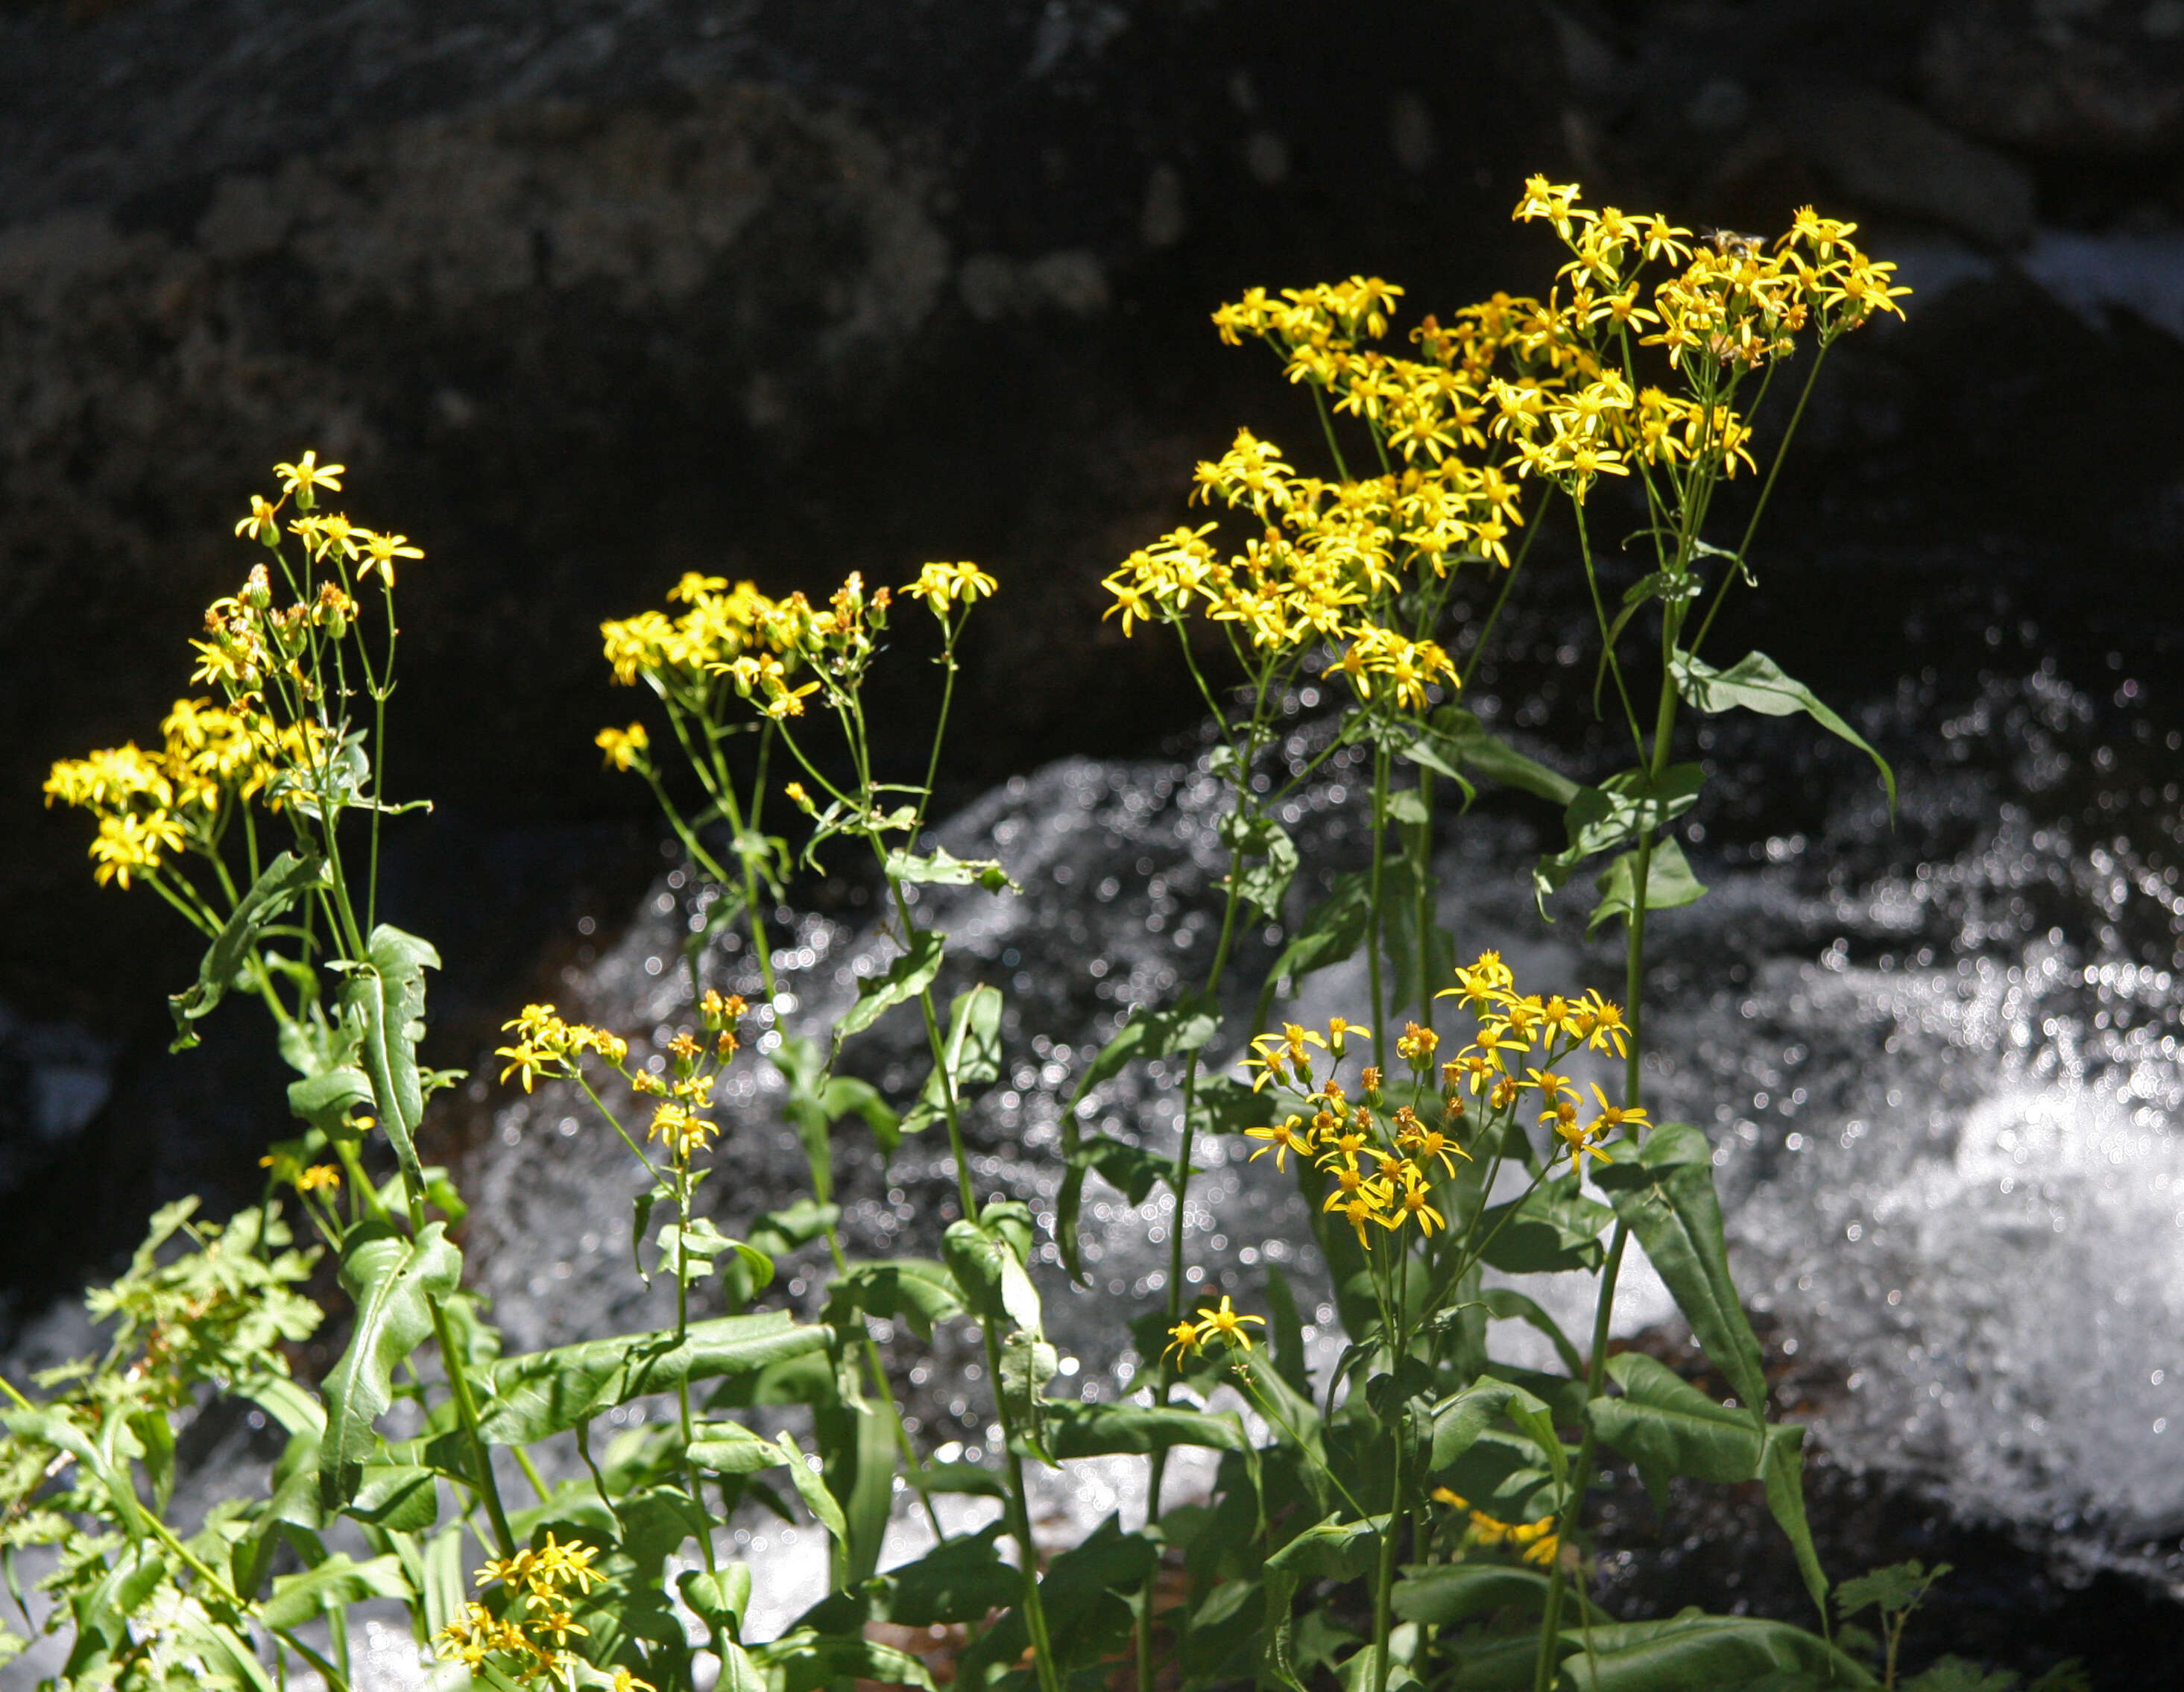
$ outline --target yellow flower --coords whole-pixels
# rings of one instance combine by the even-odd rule
[[[681,1104],[671,1101],[657,1105],[647,1133],[648,1141],[658,1140],[668,1145],[676,1155],[685,1158],[709,1144],[709,1137],[719,1132],[716,1124],[696,1116]]]
[[[928,563],[923,565],[917,579],[902,590],[906,596],[920,599],[936,616],[944,619],[955,604],[969,604],[997,591],[997,581],[971,562],[953,563]]]
[[[1217,1306],[1203,1306],[1195,1313],[1201,1333],[1200,1345],[1217,1336],[1232,1347],[1239,1347],[1249,1353],[1253,1348],[1251,1339],[1244,1330],[1244,1324],[1265,1325],[1263,1317],[1234,1312],[1230,1297],[1223,1294]]]
[[[1602,1113],[1591,1126],[1591,1131],[1596,1138],[1603,1138],[1616,1129],[1623,1127],[1651,1127],[1646,1110],[1643,1106],[1619,1106],[1611,1104],[1597,1083],[1591,1084]]]
[[[341,465],[317,465],[315,451],[306,451],[296,463],[275,465],[274,473],[281,479],[283,493],[299,495],[299,504],[308,509],[315,488],[324,487],[338,492],[341,486],[339,479],[347,468]]]
[[[1389,1216],[1382,1218],[1383,1225],[1392,1232],[1407,1221],[1415,1223],[1429,1238],[1437,1228],[1446,1228],[1446,1217],[1431,1204],[1429,1189],[1414,1169],[1406,1168],[1404,1192],[1390,1199],[1394,1209]]]
[[[1204,1337],[1198,1324],[1187,1318],[1180,1321],[1167,1331],[1171,1338],[1171,1344],[1162,1352],[1163,1360],[1172,1355],[1179,1356],[1185,1352],[1195,1354],[1201,1349]]]
[[[1301,1158],[1311,1155],[1314,1144],[1313,1132],[1301,1116],[1292,1115],[1281,1123],[1269,1127],[1253,1127],[1246,1130],[1247,1137],[1266,1140],[1268,1144],[1251,1155],[1251,1161],[1272,1151],[1276,1155],[1278,1170],[1284,1170],[1286,1155],[1294,1151]]]
[[[159,869],[165,852],[182,849],[185,838],[180,824],[165,810],[155,810],[145,815],[116,812],[102,817],[89,851],[95,862],[94,879],[101,886],[115,880],[125,890],[131,887],[134,872]]]
[[[236,524],[234,532],[237,537],[250,537],[270,547],[276,544],[278,540],[277,505],[270,504],[260,496],[252,495],[250,514]]]
[[[370,531],[359,531],[364,540],[365,559],[359,570],[359,577],[378,571],[386,587],[392,589],[395,582],[395,559],[421,559],[425,555],[420,548],[410,544],[407,536],[382,534]]]
[[[1423,1071],[1430,1067],[1438,1043],[1438,1037],[1435,1031],[1412,1021],[1407,1023],[1404,1033],[1399,1037],[1396,1044],[1398,1053],[1416,1070]]]
[[[1592,1049],[1604,1052],[1611,1050],[1618,1057],[1627,1056],[1628,1027],[1624,1019],[1621,1006],[1603,999],[1595,989],[1588,992],[1575,1016],[1585,1024],[1585,1036]]]
[[[1348,1038],[1354,1035],[1364,1039],[1371,1038],[1371,1030],[1340,1016],[1334,1016],[1329,1019],[1329,1049],[1334,1057],[1340,1059],[1344,1055]]]
[[[595,737],[595,744],[603,751],[606,766],[619,771],[627,771],[642,762],[649,748],[649,734],[641,722],[632,722],[627,729],[602,728]]]

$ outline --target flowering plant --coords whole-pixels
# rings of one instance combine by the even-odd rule
[[[1225,341],[1266,344],[1318,415],[1323,474],[1246,431],[1195,479],[1212,517],[1135,551],[1106,582],[1122,634],[1167,630],[1202,691],[1225,793],[1223,918],[1202,984],[1129,1016],[1080,1071],[1066,1113],[1052,1244],[1072,1275],[1087,1183],[1187,1205],[1205,1137],[1234,1134],[1301,1187],[1343,1330],[1339,1356],[1311,1359],[1287,1281],[1269,1273],[1263,1316],[1217,1287],[1193,1302],[1179,1225],[1134,1389],[1114,1404],[1056,1398],[1029,1208],[974,1188],[964,1103],[1002,1071],[1004,992],[982,982],[940,1002],[945,938],[919,916],[922,886],[1012,891],[1006,865],[940,850],[927,833],[966,627],[996,581],[972,563],[933,564],[894,591],[851,578],[822,605],[696,573],[602,636],[614,680],[650,688],[665,718],[600,732],[606,763],[646,780],[709,893],[689,942],[686,1021],[644,1060],[627,1037],[534,1004],[508,1022],[502,1083],[574,1088],[644,1172],[632,1242],[676,1295],[673,1326],[511,1357],[463,1281],[460,1197],[415,1138],[437,1075],[418,1065],[432,947],[375,919],[393,649],[394,569],[421,549],[319,508],[344,472],[306,454],[237,526],[268,558],[209,613],[196,679],[221,696],[178,704],[156,754],[130,746],[55,766],[48,797],[92,810],[98,878],[152,886],[209,938],[199,982],[174,1000],[181,1044],[230,990],[254,993],[274,1017],[302,1134],[270,1150],[265,1203],[220,1227],[175,1206],[93,1312],[116,1323],[109,1352],[8,1392],[0,1543],[49,1549],[47,1625],[70,1642],[61,1686],[276,1685],[293,1660],[346,1688],[351,1606],[394,1600],[443,1664],[432,1684],[796,1691],[853,1679],[933,1685],[874,1624],[954,1631],[956,1684],[1056,1692],[1129,1673],[1137,1684],[1649,1689],[1876,1684],[1828,1628],[1829,1588],[1803,1515],[1800,1428],[1770,1419],[1758,1346],[1736,1295],[1704,1136],[1650,1117],[1642,1087],[1646,923],[1704,895],[1672,832],[1704,778],[1674,754],[1680,711],[1801,713],[1869,753],[1852,728],[1761,653],[1719,669],[1699,654],[1723,602],[1756,578],[1752,540],[1826,350],[1903,293],[1837,223],[1805,211],[1771,244],[1582,206],[1574,187],[1531,181],[1516,216],[1549,226],[1569,255],[1546,298],[1496,297],[1387,343],[1403,291],[1376,278],[1244,298],[1214,314]],[[1603,1444],[1646,1478],[1758,1482],[1811,1591],[1819,1630],[1742,1616],[1612,1622],[1590,1597],[1586,1505]],[[1581,784],[1499,740],[1462,701],[1552,501],[1572,510],[1600,638],[1596,693],[1630,732],[1631,767]],[[1591,928],[1622,924],[1622,982],[1526,984],[1491,950],[1462,964],[1435,898],[1444,795],[1496,782],[1559,809],[1567,841],[1534,871],[1540,904],[1600,858]],[[783,1029],[767,927],[793,870],[867,854],[894,948],[821,1044]],[[944,1130],[956,1187],[939,1259],[857,1257],[834,1202],[835,1157],[852,1121],[889,1149],[905,1132]],[[720,1079],[739,1060],[778,1071],[810,1190],[731,1239],[702,1211]],[[877,1324],[976,1323],[1000,1439],[991,1467],[936,1461],[905,1416]],[[211,1394],[250,1400],[287,1435],[264,1494],[221,1500],[187,1534],[169,1519],[178,1429]],[[744,1638],[754,1571],[724,1554],[719,1530],[746,1501],[806,1512],[829,1536],[829,1595],[773,1640]],[[1301,852],[1279,820],[1296,785],[1339,751],[1370,761],[1368,861],[1301,910]],[[1147,1517],[1048,1556],[1033,1538],[1027,1466],[1141,1456],[1150,1466]],[[903,615],[928,618],[940,677],[922,780],[882,780],[864,689]],[[1724,1405],[1609,1337],[1618,1276],[1635,1238],[1735,1395]],[[1172,1148],[1088,1126],[1103,1088],[1155,1060],[1180,1097]],[[1609,609],[1586,518],[1606,484],[1636,490],[1650,566]],[[897,1010],[922,1027],[929,1070],[898,1096],[840,1070],[845,1046]],[[1735,548],[1703,538],[1720,486],[1759,470],[1761,409],[1800,357],[1804,379]],[[325,1252],[354,1307],[343,1355],[319,1382],[298,1380],[289,1350],[321,1320],[301,1289]],[[1362,956],[1355,1019],[1278,1020],[1280,985]],[[822,1242],[833,1273],[818,1322],[766,1306],[778,1254]],[[1595,1316],[1580,1346],[1518,1282],[1576,1271],[1594,1278]],[[1311,758],[1279,758],[1285,699],[1337,676],[1337,704]],[[922,1559],[882,1571],[881,1542],[900,1492],[939,1541]],[[755,1003],[707,981],[709,948],[725,930],[756,960]],[[1276,925],[1282,949],[1254,993],[1233,997],[1240,928]],[[1545,1335],[1558,1371],[1497,1361],[1490,1325],[1515,1320]],[[808,1405],[815,1451],[731,1413],[758,1403]],[[1218,1454],[1210,1495],[1173,1498],[1168,1455],[1183,1445]],[[659,1397],[673,1416],[593,1449],[608,1411]],[[993,1500],[999,1521],[951,1533],[934,1503],[951,1492]],[[577,1478],[549,1484],[533,1449],[574,1447]],[[1495,582],[1488,615],[1462,626],[1456,587]]]

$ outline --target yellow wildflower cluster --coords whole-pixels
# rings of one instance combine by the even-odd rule
[[[666,597],[689,608],[673,619],[658,610],[645,610],[629,619],[601,624],[605,656],[619,684],[633,685],[641,675],[657,689],[705,692],[706,676],[746,654],[767,648],[763,626],[775,607],[749,581],[730,587],[724,578],[686,572]]]
[[[1630,1033],[1620,1007],[1592,990],[1576,997],[1526,995],[1517,991],[1512,972],[1496,953],[1490,951],[1454,971],[1457,984],[1435,996],[1457,999],[1477,1021],[1474,1039],[1441,1068],[1448,1093],[1485,1094],[1491,1109],[1509,1110],[1527,1091],[1539,1095],[1538,1122],[1557,1134],[1580,1172],[1586,1156],[1613,1162],[1602,1144],[1618,1129],[1650,1127],[1643,1108],[1612,1105],[1596,1083],[1591,1086],[1599,1110],[1591,1121],[1580,1125],[1578,1094],[1574,1082],[1552,1066],[1580,1050],[1626,1056]]]
[[[627,1041],[606,1031],[560,1019],[551,1005],[532,1005],[503,1027],[515,1033],[515,1042],[495,1054],[508,1060],[500,1079],[520,1076],[526,1093],[538,1079],[579,1079],[582,1055],[594,1053],[616,1071],[640,1099],[655,1100],[646,1138],[666,1147],[679,1162],[707,1146],[720,1128],[701,1114],[712,1107],[712,1093],[721,1074],[741,1045],[740,1024],[749,1009],[743,998],[708,989],[699,1005],[705,1040],[685,1029],[666,1044],[665,1073],[629,1066]]]
[[[1219,1339],[1231,1350],[1253,1350],[1253,1342],[1245,1329],[1246,1325],[1265,1326],[1263,1317],[1235,1312],[1229,1295],[1223,1294],[1217,1306],[1203,1305],[1193,1317],[1187,1317],[1167,1330],[1172,1342],[1162,1355],[1202,1353],[1207,1344]]]
[[[595,744],[604,752],[606,766],[622,772],[638,765],[645,758],[649,748],[649,735],[641,722],[632,722],[625,729],[603,727],[595,737]]]
[[[1370,1224],[1392,1233],[1409,1224],[1428,1236],[1447,1225],[1432,1191],[1469,1153],[1462,1143],[1472,1100],[1484,1094],[1485,1109],[1505,1120],[1527,1094],[1537,1094],[1539,1123],[1552,1130],[1580,1171],[1585,1156],[1613,1160],[1602,1144],[1618,1131],[1648,1126],[1643,1109],[1613,1105],[1596,1084],[1598,1114],[1582,1123],[1575,1083],[1554,1066],[1580,1050],[1624,1055],[1629,1036],[1620,1008],[1594,992],[1574,998],[1519,994],[1498,954],[1490,952],[1453,972],[1457,984],[1437,996],[1457,998],[1477,1021],[1474,1038],[1455,1056],[1438,1063],[1442,1038],[1432,1028],[1409,1022],[1394,1044],[1411,1080],[1392,1083],[1374,1066],[1362,1068],[1354,1099],[1336,1071],[1318,1077],[1318,1053],[1338,1071],[1351,1038],[1370,1038],[1370,1031],[1335,1017],[1324,1033],[1294,1022],[1255,1039],[1246,1062],[1256,1093],[1277,1087],[1290,1094],[1299,1108],[1246,1133],[1263,1143],[1252,1159],[1273,1154],[1282,1168],[1290,1155],[1311,1161],[1332,1179],[1322,1208],[1348,1221],[1362,1244],[1371,1243]]]
[[[1424,562],[1444,574],[1451,556],[1473,549],[1507,560],[1502,543],[1517,520],[1515,483],[1492,467],[1474,471],[1452,459],[1437,471],[1407,470],[1364,481],[1334,482],[1295,475],[1273,447],[1246,430],[1220,460],[1199,465],[1195,498],[1249,511],[1265,526],[1240,553],[1223,558],[1208,538],[1217,525],[1179,529],[1131,554],[1104,582],[1127,637],[1139,621],[1182,622],[1195,609],[1262,654],[1284,658],[1319,644],[1344,649],[1336,665],[1366,700],[1381,679],[1406,706],[1422,710],[1431,684],[1457,685],[1454,666],[1441,646],[1377,622],[1369,613],[1401,586],[1401,572]]]
[[[488,1665],[525,1683],[543,1676],[560,1681],[570,1668],[569,1638],[588,1636],[589,1630],[576,1621],[571,1599],[582,1599],[604,1575],[593,1565],[599,1549],[579,1542],[560,1544],[549,1529],[542,1547],[521,1550],[509,1559],[488,1561],[476,1573],[476,1584],[482,1588],[498,1583],[503,1588],[499,1616],[485,1603],[472,1601],[441,1631],[435,1643],[437,1656],[476,1671]],[[618,1673],[616,1689],[649,1686]]]
[[[1410,1224],[1429,1237],[1447,1223],[1433,1199],[1434,1184],[1454,1172],[1456,1158],[1471,1156],[1455,1136],[1465,1113],[1461,1095],[1451,1090],[1429,1122],[1418,1114],[1427,1097],[1423,1084],[1412,1086],[1410,1103],[1393,1104],[1381,1071],[1366,1066],[1357,1079],[1361,1096],[1354,1103],[1334,1073],[1313,1093],[1315,1049],[1339,1065],[1351,1037],[1370,1038],[1370,1031],[1337,1017],[1324,1038],[1314,1029],[1286,1022],[1279,1033],[1259,1037],[1248,1064],[1258,1070],[1254,1089],[1280,1080],[1303,1094],[1304,1109],[1270,1125],[1247,1129],[1248,1137],[1266,1141],[1252,1159],[1273,1153],[1282,1168],[1290,1153],[1315,1162],[1332,1180],[1322,1209],[1347,1220],[1362,1244],[1369,1244],[1368,1223],[1393,1233]],[[1412,1023],[1397,1041],[1398,1051],[1420,1078],[1430,1070],[1436,1036]]]
[[[570,1024],[559,1016],[551,1004],[531,1004],[515,1019],[504,1025],[504,1032],[514,1031],[518,1038],[511,1046],[497,1049],[495,1055],[510,1060],[499,1076],[504,1083],[511,1075],[520,1075],[526,1094],[538,1079],[573,1078],[582,1054],[593,1051],[618,1070],[627,1060],[627,1042],[611,1032],[583,1024]]]
[[[1550,224],[1572,254],[1535,322],[1557,346],[1550,355],[1558,381],[1490,381],[1487,393],[1496,414],[1489,431],[1516,448],[1520,473],[1551,476],[1579,494],[1600,474],[1627,476],[1633,460],[1659,465],[1709,459],[1728,477],[1752,466],[1748,425],[1718,397],[1743,372],[1793,354],[1799,331],[1815,326],[1823,346],[1883,311],[1902,314],[1892,264],[1870,259],[1848,239],[1857,226],[1800,209],[1789,231],[1773,242],[1724,232],[1702,242],[1658,214],[1635,218],[1611,205],[1595,210],[1580,204],[1578,186],[1530,178],[1514,217]],[[1630,337],[1640,346],[1658,346],[1694,391],[1689,398],[1630,386]],[[1683,267],[1652,286],[1649,305],[1641,302],[1643,266],[1658,261]]]
[[[1470,1542],[1491,1547],[1506,1543],[1518,1549],[1522,1560],[1547,1569],[1553,1566],[1559,1550],[1559,1538],[1554,1532],[1554,1517],[1550,1515],[1526,1523],[1507,1523],[1470,1506],[1468,1500],[1445,1486],[1433,1489],[1434,1500],[1467,1513]]]
[[[278,730],[268,718],[248,708],[216,708],[209,699],[177,700],[162,725],[165,743],[154,754],[131,743],[54,763],[43,788],[48,807],[56,801],[92,812],[98,829],[89,849],[100,884],[115,880],[126,889],[135,873],[158,870],[166,854],[192,848],[211,854],[231,801],[246,801],[263,791],[297,750],[315,750],[315,742]]]
[[[795,684],[798,670],[808,667],[842,689],[853,688],[878,648],[876,636],[884,631],[894,593],[884,587],[867,592],[856,572],[822,606],[815,608],[800,591],[777,601],[746,581],[730,587],[724,578],[689,572],[667,595],[689,609],[677,618],[655,609],[600,625],[605,655],[618,683],[631,686],[641,677],[673,705],[709,716],[722,680],[762,715],[777,721],[803,715],[806,699],[821,689],[822,680]],[[928,563],[902,593],[925,604],[944,624],[957,606],[967,608],[997,590],[995,580],[971,563]],[[643,765],[649,741],[641,724],[603,729],[595,738],[610,767],[625,771]]]
[[[952,563],[928,563],[923,566],[916,580],[902,589],[904,595],[923,602],[936,617],[944,620],[956,604],[969,605],[996,592],[997,581],[971,562]]]
[[[98,828],[90,848],[98,882],[129,887],[136,875],[157,872],[170,855],[188,849],[214,858],[234,804],[259,799],[276,812],[294,799],[317,800],[332,771],[333,743],[319,675],[321,642],[345,638],[359,617],[347,565],[360,560],[358,578],[377,570],[391,590],[395,559],[423,557],[403,536],[379,534],[314,506],[317,489],[338,489],[343,465],[321,465],[307,451],[298,462],[275,466],[283,492],[277,501],[257,496],[235,532],[265,544],[304,597],[276,608],[272,579],[264,562],[253,566],[242,588],[209,606],[192,682],[218,686],[225,698],[177,699],[163,724],[164,746],[154,753],[131,743],[54,763],[44,787],[46,799],[92,810]],[[282,514],[292,498],[298,513],[287,529],[301,537],[310,564],[331,564],[341,579],[297,576],[280,557]]]
[[[298,1159],[287,1154],[273,1154],[260,1158],[259,1166],[270,1171],[274,1180],[292,1185],[299,1194],[307,1196],[314,1192],[338,1190],[342,1177],[337,1169],[330,1165],[304,1166]]]

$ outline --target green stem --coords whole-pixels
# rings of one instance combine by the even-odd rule
[[[1823,342],[1815,353],[1814,363],[1793,411],[1737,550],[1736,567],[1725,573],[1690,648],[1694,655],[1705,640],[1718,612],[1740,574],[1747,567],[1748,551],[1771,496],[1778,476],[1802,417],[1830,343]]]
[[[1022,1463],[1014,1449],[1014,1420],[1002,1387],[1002,1348],[992,1323],[982,1318],[980,1324],[997,1419],[1002,1429],[1003,1466],[1007,1482],[1006,1504],[1011,1536],[1017,1540],[1022,1561],[1022,1611],[1033,1647],[1040,1692],[1062,1692],[1040,1592],[1038,1552],[1031,1533],[1028,1500]],[[919,994],[919,1002],[936,1071],[941,1079],[944,1115],[956,1170],[959,1200],[965,1221],[976,1224],[978,1215],[953,1080],[948,1071],[946,1048],[930,988]],[[906,943],[916,934],[900,882],[888,878]]]
[[[433,1295],[427,1301],[460,1423],[471,1446],[477,1478],[476,1489],[486,1507],[503,1559],[514,1556],[516,1549],[492,1466],[490,1450],[481,1433],[476,1408],[461,1356],[456,1346],[443,1300]]]
[[[1382,902],[1387,818],[1390,754],[1384,747],[1376,746],[1374,752],[1371,854],[1368,880],[1368,918],[1366,938],[1371,1010],[1373,1066],[1385,1073],[1385,1022],[1382,958]]]

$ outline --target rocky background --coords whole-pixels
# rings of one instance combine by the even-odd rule
[[[1919,291],[1909,325],[1847,345],[1825,376],[1770,525],[1783,574],[1770,589],[1767,646],[1841,704],[1891,694],[1900,676],[2036,649],[2087,670],[2160,674],[2184,630],[2184,472],[2174,443],[2184,371],[2184,0],[1839,0],[1478,5],[1438,0],[360,0],[309,8],[249,0],[0,0],[0,1284],[16,1317],[131,1239],[150,1205],[187,1189],[241,1190],[279,1119],[277,1074],[240,1021],[186,1060],[165,1058],[164,997],[193,966],[186,937],[150,897],[92,889],[81,818],[38,809],[49,761],[157,728],[201,608],[248,566],[231,521],[270,465],[309,445],[351,466],[348,509],[427,548],[404,579],[405,646],[392,783],[441,807],[404,831],[388,870],[391,914],[443,941],[438,1060],[471,1063],[495,1021],[619,921],[659,863],[643,789],[599,774],[590,733],[632,705],[606,686],[593,631],[693,568],[822,588],[850,569],[897,581],[928,558],[977,558],[1006,586],[973,654],[956,771],[965,791],[1067,751],[1145,749],[1190,723],[1194,704],[1163,653],[1099,625],[1098,576],[1181,515],[1190,465],[1243,421],[1299,439],[1301,417],[1263,360],[1217,346],[1205,314],[1241,286],[1379,272],[1428,309],[1548,281],[1555,254],[1507,212],[1530,170],[1694,224],[1772,231],[1804,202],[1858,218]],[[1546,582],[1503,683],[1551,682],[1561,606]]]

